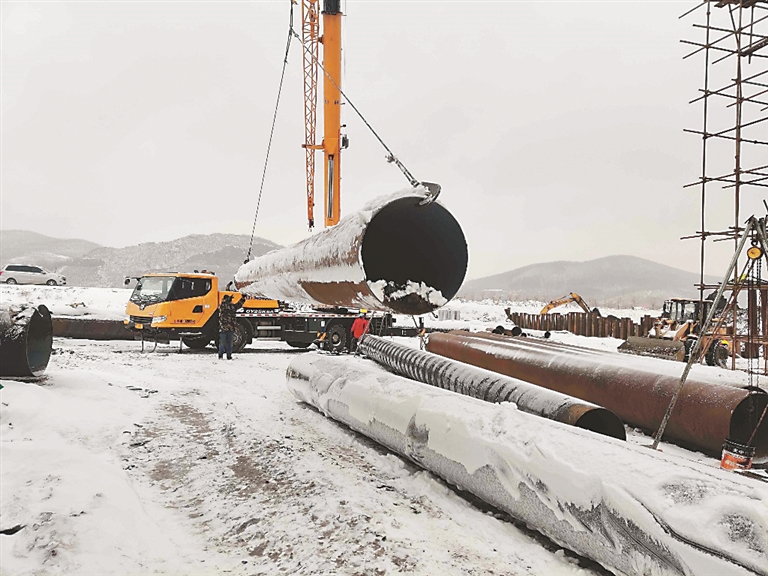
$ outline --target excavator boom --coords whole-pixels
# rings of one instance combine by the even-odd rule
[[[575,293],[571,293],[563,297],[552,300],[541,310],[540,314],[545,315],[553,309],[571,302],[575,302],[587,313],[594,313],[579,295]]]

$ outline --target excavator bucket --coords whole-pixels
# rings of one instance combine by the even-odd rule
[[[685,345],[683,341],[660,338],[656,338],[635,336],[630,336],[623,344],[618,347],[619,351],[624,353],[683,361],[685,354]]]

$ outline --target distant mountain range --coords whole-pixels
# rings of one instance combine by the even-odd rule
[[[535,264],[498,274],[465,282],[459,293],[460,297],[471,299],[496,298],[506,300],[535,300],[546,302],[573,292],[579,294],[589,305],[622,308],[641,306],[658,309],[665,299],[672,297],[697,297],[699,292],[695,286],[699,281],[699,274],[681,270],[633,256],[611,256],[583,262],[563,261]],[[716,283],[722,279],[706,276],[705,283]]]
[[[151,242],[123,248],[109,248],[84,240],[59,239],[31,232],[15,230],[1,230],[0,235],[0,265],[11,263],[23,263],[37,265],[59,272],[66,276],[68,285],[107,287],[120,287],[126,276],[136,276],[150,272],[207,270],[215,272],[221,279],[230,280],[245,258],[250,238],[246,235],[224,234],[192,235],[167,242]],[[279,247],[276,243],[260,238],[254,238],[252,257],[259,256]]]
[[[149,272],[210,270],[226,281],[232,278],[244,259],[250,238],[246,235],[222,234],[192,235],[167,242],[151,242],[123,248],[109,248],[84,240],[54,238],[32,232],[15,230],[0,230],[0,266],[9,263],[22,263],[38,265],[64,274],[70,286],[120,287],[126,276],[137,276]],[[622,308],[641,306],[659,308],[665,299],[672,297],[694,297],[699,294],[694,286],[699,280],[698,274],[677,269],[633,256],[612,256],[584,262],[562,261],[536,264],[494,275],[465,282],[458,295],[469,299],[534,300],[546,302],[576,291],[589,305]],[[260,256],[281,246],[264,238],[255,238],[252,257]],[[720,278],[706,277],[707,283],[716,283]]]

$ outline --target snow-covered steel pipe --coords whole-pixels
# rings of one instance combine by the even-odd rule
[[[253,296],[331,306],[385,310],[412,315],[429,312],[443,305],[457,293],[464,279],[468,261],[467,245],[462,229],[451,213],[438,202],[421,205],[425,198],[411,190],[373,201],[361,211],[344,217],[337,226],[326,229],[297,244],[273,251],[241,266],[235,277],[236,286],[244,293]]]
[[[362,359],[308,354],[292,359],[287,371],[287,385],[296,397],[346,425],[531,526],[564,547],[595,560],[617,575],[690,576],[707,574],[768,576],[768,493],[762,483],[692,461],[685,460],[522,412],[510,404],[493,404],[405,379]]]
[[[623,421],[652,433],[656,431],[679,382],[683,365],[665,360],[603,352],[527,338],[513,338],[484,333],[454,331],[447,334],[434,333],[429,335],[426,348],[430,352],[530,382],[537,385],[604,406],[618,415]],[[688,379],[677,402],[666,430],[665,439],[719,456],[725,439],[747,444],[768,402],[768,395],[761,391],[737,387],[717,370],[712,378],[696,374]],[[752,444],[760,457],[768,455],[768,418],[755,433]]]
[[[0,310],[0,377],[38,377],[43,374],[47,366],[52,350],[52,325],[50,312],[45,305],[1,305]]]
[[[513,402],[522,411],[624,440],[626,435],[622,421],[612,412],[598,405],[575,398],[514,378],[399,344],[390,340],[366,334],[357,345],[361,352],[393,372],[420,382],[490,402]]]

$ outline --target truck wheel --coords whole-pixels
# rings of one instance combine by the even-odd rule
[[[325,344],[328,351],[339,353],[343,351],[347,344],[348,335],[347,330],[343,325],[338,323],[330,326],[326,333]]]
[[[248,342],[248,332],[246,327],[240,322],[236,322],[234,328],[232,348],[234,353],[240,353],[246,346]]]
[[[710,366],[717,366],[722,368],[726,368],[729,355],[727,347],[718,341],[711,344],[705,356],[706,363]]]
[[[199,350],[206,348],[211,341],[211,338],[203,336],[197,337],[182,337],[183,344],[192,349]]]
[[[309,342],[305,342],[287,341],[286,343],[290,346],[294,348],[306,349],[307,348],[313,343]]]

